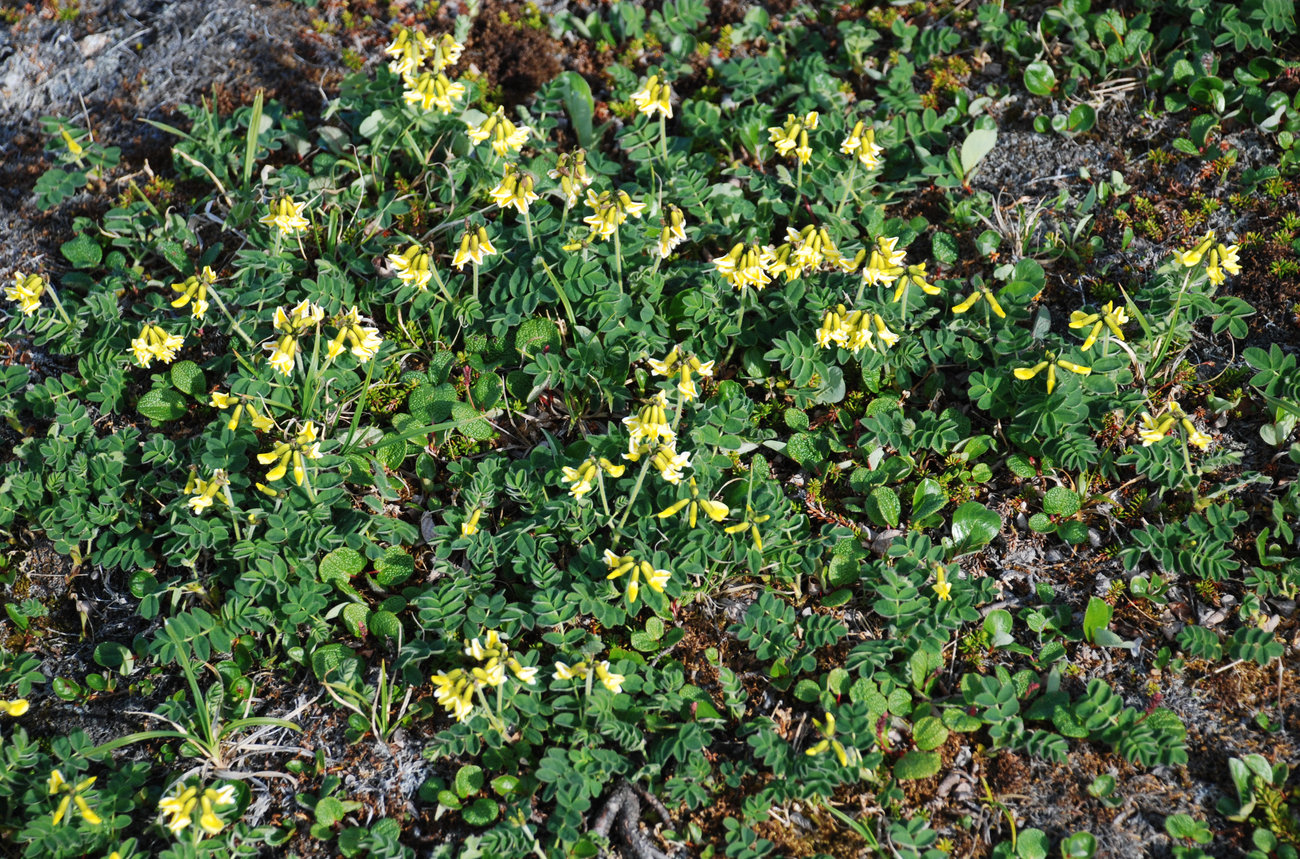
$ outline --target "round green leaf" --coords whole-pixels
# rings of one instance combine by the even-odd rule
[[[186,360],[178,362],[171,367],[170,376],[173,385],[181,392],[195,398],[201,398],[206,392],[206,382],[202,371],[195,362]]]
[[[466,765],[459,769],[455,778],[455,789],[458,796],[462,798],[466,798],[482,790],[485,780],[482,768],[475,765]]]
[[[327,827],[331,827],[342,819],[346,813],[343,803],[335,797],[324,797],[318,801],[315,807],[316,822]]]
[[[1000,530],[1002,521],[1000,515],[978,503],[973,501],[964,503],[954,511],[952,525],[952,538],[961,553],[975,551],[991,542]]]
[[[376,564],[375,579],[377,583],[384,587],[388,587],[400,584],[408,579],[414,572],[414,559],[400,547],[391,547]]]
[[[1028,523],[1029,527],[1036,532],[1041,533],[1053,533],[1057,527],[1046,513],[1035,513],[1029,518]]]
[[[1066,487],[1058,486],[1050,489],[1045,493],[1043,501],[1044,512],[1053,516],[1072,516],[1080,510],[1081,500],[1079,495]]]
[[[893,770],[895,777],[901,780],[916,780],[928,778],[938,773],[941,767],[941,757],[937,752],[927,751],[909,751],[900,758],[894,765]]]
[[[187,409],[186,400],[174,389],[157,387],[151,389],[141,396],[137,403],[137,409],[142,415],[156,422],[164,422],[178,419],[186,414]]]
[[[938,748],[944,744],[949,736],[949,732],[940,719],[933,716],[926,716],[917,720],[913,727],[913,739],[918,748],[923,751],[931,751]]]
[[[364,567],[365,559],[361,554],[351,548],[344,547],[334,550],[323,557],[319,563],[319,576],[322,581],[346,580],[352,576],[361,572]]]
[[[368,634],[369,628],[367,622],[370,611],[365,605],[358,603],[348,603],[342,610],[341,615],[346,626],[351,634],[359,638],[363,638]]]
[[[543,351],[558,351],[561,344],[559,329],[555,322],[546,318],[539,317],[523,321],[515,331],[514,346],[524,359]]]
[[[462,810],[462,817],[467,824],[474,826],[486,826],[492,823],[497,817],[499,813],[499,807],[495,801],[485,798],[479,798]]]
[[[1027,89],[1036,96],[1047,96],[1051,94],[1057,83],[1057,78],[1050,65],[1042,61],[1036,61],[1029,64],[1024,71],[1024,83]]]
[[[891,487],[878,487],[873,490],[868,499],[867,510],[869,516],[879,524],[895,528],[900,522],[901,506],[897,495]]]

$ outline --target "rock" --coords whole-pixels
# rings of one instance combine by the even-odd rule
[[[83,57],[88,59],[95,56],[101,52],[111,44],[112,38],[108,33],[95,33],[85,37],[78,42],[78,47]]]

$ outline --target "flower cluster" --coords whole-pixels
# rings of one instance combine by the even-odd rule
[[[717,271],[724,281],[742,291],[747,285],[761,291],[771,280],[768,268],[776,262],[775,254],[772,248],[752,244],[748,248],[742,243],[736,243],[727,254],[711,261]]]
[[[582,661],[572,664],[556,661],[554,665],[556,678],[562,680],[580,679],[585,681],[593,675],[597,678],[606,689],[615,694],[620,692],[623,684],[626,680],[626,676],[612,672],[608,661],[600,661],[592,664]]]
[[[634,201],[625,190],[603,191],[598,195],[589,187],[586,192],[586,203],[593,211],[591,215],[586,216],[583,220],[590,228],[589,240],[597,238],[606,240],[613,236],[616,230],[630,217],[639,218],[646,207],[646,203]]]
[[[1202,450],[1206,449],[1212,440],[1210,436],[1199,431],[1177,401],[1170,398],[1167,403],[1167,411],[1158,417],[1153,417],[1149,412],[1143,412],[1141,416],[1142,427],[1138,430],[1143,446],[1149,446],[1163,440],[1178,424],[1185,431],[1187,443]]]
[[[28,712],[30,706],[27,699],[19,698],[20,699],[8,700],[0,699],[0,712],[11,717],[16,718],[21,716]]]
[[[700,496],[695,479],[691,478],[689,482],[690,496],[676,502],[658,513],[658,518],[667,518],[677,514],[684,508],[688,508],[688,521],[690,529],[696,528],[698,512],[702,510],[707,516],[715,522],[720,522],[729,515],[730,509],[723,503],[709,499]]]
[[[282,235],[292,235],[306,230],[310,227],[310,223],[302,214],[306,203],[297,203],[291,198],[287,196],[282,196],[272,203],[268,214],[258,221],[276,227]]]
[[[14,282],[13,286],[6,286],[4,291],[7,299],[17,304],[21,312],[26,316],[30,316],[39,308],[41,299],[47,287],[45,280],[39,274],[24,274],[20,272],[15,272],[13,278]]]
[[[761,553],[764,547],[758,526],[771,519],[770,514],[757,515],[751,505],[746,505],[746,512],[745,519],[741,522],[724,529],[725,533],[730,534],[742,533],[746,531],[751,531],[755,548]]]
[[[466,94],[466,86],[458,81],[453,82],[442,72],[433,73],[426,71],[416,76],[404,76],[406,87],[403,96],[405,103],[418,105],[425,113],[436,107],[442,114],[449,114],[455,109],[455,102]]]
[[[1006,314],[992,291],[982,286],[972,291],[967,298],[952,308],[954,314],[964,314],[973,308],[982,298],[994,314],[1000,318],[1005,318]]]
[[[319,324],[324,318],[324,309],[308,300],[304,300],[287,312],[283,307],[277,307],[274,316],[274,327],[281,335],[272,343],[265,344],[263,347],[271,351],[269,362],[276,370],[286,377],[293,373],[298,338],[308,330]]]
[[[836,730],[836,721],[834,715],[828,711],[824,723],[814,718],[813,723],[822,738],[819,742],[807,749],[804,753],[809,756],[815,756],[823,753],[829,749],[833,749],[837,759],[841,766],[848,766],[849,760],[847,750],[839,740],[835,738]]]
[[[1046,389],[1048,394],[1053,392],[1056,382],[1056,368],[1059,367],[1079,375],[1087,375],[1091,374],[1091,368],[1066,360],[1057,358],[1054,354],[1049,353],[1046,359],[1030,367],[1014,368],[1013,373],[1016,378],[1022,380],[1032,379],[1045,369],[1047,373],[1046,380]]]
[[[96,777],[89,777],[74,785],[66,781],[59,769],[53,769],[48,780],[48,795],[52,797],[61,793],[65,794],[59,803],[52,817],[53,826],[59,826],[65,819],[72,820],[68,814],[70,807],[74,802],[86,822],[92,825],[97,825],[103,822],[101,817],[93,811],[82,794],[94,784]]]
[[[492,200],[502,209],[513,205],[520,214],[526,214],[530,204],[540,198],[534,191],[534,179],[530,174],[519,172],[514,164],[507,164],[502,179],[489,193]]]
[[[173,283],[171,289],[180,295],[170,303],[172,307],[179,308],[189,304],[193,318],[202,319],[209,305],[206,299],[208,287],[214,284],[216,280],[216,275],[210,266],[205,266],[199,274],[188,277],[183,283]]]
[[[435,72],[442,72],[459,61],[464,48],[449,34],[444,34],[437,40],[431,39],[423,33],[406,28],[401,28],[393,40],[383,51],[392,58],[388,66],[393,73],[406,77],[414,74],[428,62]]]
[[[855,353],[864,348],[877,351],[875,340],[879,339],[885,348],[892,348],[900,337],[888,328],[880,314],[857,310],[849,311],[842,304],[826,312],[821,326],[816,333],[817,344],[822,348],[829,348],[833,344]]]
[[[315,427],[313,421],[306,421],[293,440],[279,443],[269,452],[258,454],[258,462],[263,465],[276,464],[266,475],[267,483],[275,482],[284,477],[292,460],[294,481],[301,487],[305,479],[304,459],[315,460],[321,457],[320,448]]]
[[[401,283],[413,285],[421,291],[425,291],[432,276],[432,262],[430,254],[418,244],[413,244],[400,254],[391,254],[386,257]]]
[[[1099,313],[1088,314],[1081,311],[1073,311],[1070,318],[1069,325],[1070,329],[1078,329],[1092,326],[1091,330],[1081,347],[1083,351],[1087,352],[1096,341],[1104,326],[1121,341],[1125,340],[1121,326],[1130,320],[1123,308],[1115,308],[1112,302],[1107,302]]]
[[[653,116],[656,112],[665,117],[671,118],[673,114],[671,103],[672,93],[670,85],[666,82],[660,82],[657,75],[650,75],[642,89],[632,94],[631,99],[635,104],[638,110],[648,116]]]
[[[622,476],[625,470],[625,466],[615,464],[605,457],[596,458],[591,456],[576,468],[566,466],[562,468],[562,481],[571,484],[569,491],[574,498],[580,498],[591,491],[601,471],[615,478]]]
[[[452,265],[458,270],[462,269],[467,262],[471,262],[476,266],[481,265],[485,256],[493,255],[497,253],[488,236],[486,229],[480,226],[473,232],[467,229],[462,236],[457,250],[453,257]]]
[[[193,471],[189,475],[184,492],[192,496],[188,500],[188,504],[192,512],[197,514],[202,512],[212,505],[214,499],[219,498],[229,504],[229,500],[224,494],[219,494],[230,482],[227,472],[223,469],[215,469],[211,480],[200,479]]]
[[[694,355],[686,355],[675,345],[663,361],[652,359],[648,361],[649,367],[655,374],[663,376],[668,379],[679,378],[678,391],[685,401],[697,399],[698,393],[693,377],[693,373],[708,378],[713,377],[714,361],[702,362]]]
[[[875,142],[875,128],[864,128],[864,121],[858,121],[847,138],[841,143],[840,152],[846,155],[854,155],[862,165],[868,169],[875,169],[881,166],[880,156],[884,149]]]
[[[837,248],[825,227],[809,225],[799,231],[787,226],[787,242],[774,250],[776,261],[772,273],[778,273],[777,265],[789,280],[806,272],[819,269],[824,265],[845,272],[853,272],[866,256],[864,250],[854,258],[845,257]]]
[[[529,126],[517,126],[504,115],[504,108],[498,107],[495,113],[487,117],[480,124],[469,127],[468,136],[476,146],[492,137],[492,150],[499,156],[504,156],[509,152],[521,149],[531,132]]]
[[[537,668],[523,665],[510,654],[505,644],[506,639],[493,629],[486,633],[482,642],[476,637],[464,650],[464,654],[481,663],[468,671],[458,668],[444,674],[434,675],[431,679],[435,687],[435,699],[459,721],[465,721],[474,709],[473,699],[477,691],[484,687],[500,687],[505,683],[507,667],[519,682],[529,685],[536,685]]]
[[[155,359],[163,363],[172,363],[177,352],[184,344],[184,338],[179,335],[169,334],[155,323],[146,323],[142,328],[139,336],[131,341],[132,355],[139,366],[148,368]]]
[[[585,152],[580,149],[574,152],[560,154],[555,168],[549,171],[547,175],[558,182],[568,207],[576,206],[582,193],[592,183],[585,167]]]
[[[791,114],[787,114],[787,119],[783,126],[768,127],[769,139],[781,156],[787,156],[793,151],[800,164],[808,164],[812,153],[809,142],[808,131],[817,129],[819,115],[816,111],[812,111],[801,117]]]
[[[667,418],[667,397],[665,392],[661,391],[646,404],[641,407],[636,414],[624,418],[622,422],[629,429],[633,446],[645,441],[655,442],[661,439],[669,443],[675,442],[675,433]]]
[[[613,579],[628,575],[626,595],[629,602],[636,602],[640,591],[640,583],[643,578],[647,586],[659,593],[663,593],[665,586],[671,578],[671,574],[668,570],[657,569],[647,561],[638,561],[631,555],[619,556],[607,548],[604,553],[604,559],[610,571],[606,578]]]
[[[232,785],[226,784],[219,788],[207,788],[200,794],[197,786],[189,786],[175,795],[162,797],[158,803],[159,812],[166,817],[164,825],[174,834],[179,834],[193,823],[196,809],[200,812],[197,821],[198,827],[209,836],[219,834],[226,825],[215,811],[236,805],[236,792]]]
[[[1216,242],[1216,232],[1210,229],[1190,250],[1174,252],[1175,260],[1181,265],[1188,268],[1195,267],[1204,260],[1206,275],[1212,284],[1217,285],[1224,283],[1227,274],[1237,275],[1241,272],[1238,255],[1239,245],[1228,246]]]
[[[372,359],[382,346],[383,341],[379,334],[378,329],[361,324],[358,308],[354,305],[350,310],[344,311],[332,319],[332,323],[339,328],[339,332],[329,344],[327,351],[328,358],[334,359],[344,351],[346,342],[350,344],[350,352],[362,363]]]
[[[676,452],[675,441],[660,443],[641,443],[634,436],[629,445],[629,452],[623,455],[624,459],[634,462],[638,461],[644,455],[652,455],[651,464],[665,481],[678,486],[683,476],[683,469],[691,467],[689,454]]]
[[[684,213],[677,206],[668,206],[667,220],[662,227],[657,244],[657,253],[661,259],[667,259],[676,248],[687,239],[684,229]]]
[[[217,391],[211,393],[210,405],[221,410],[225,410],[234,404],[234,411],[232,417],[226,426],[232,431],[237,430],[242,415],[246,410],[255,429],[265,432],[274,426],[273,420],[267,415],[259,414],[253,399],[234,395],[230,395]]]

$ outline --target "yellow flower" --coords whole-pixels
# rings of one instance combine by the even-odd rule
[[[400,254],[391,254],[387,256],[387,260],[392,266],[399,280],[404,283],[413,285],[421,291],[426,290],[432,274],[432,263],[430,254],[417,244],[413,244]]]
[[[1053,355],[1049,353],[1048,360],[1042,361],[1031,367],[1014,368],[1013,373],[1016,379],[1027,380],[1034,378],[1043,370],[1047,369],[1047,384],[1046,389],[1048,394],[1053,392],[1056,382],[1056,370],[1058,366],[1065,370],[1081,375],[1087,375],[1091,373],[1091,368],[1062,359],[1058,359]]]
[[[480,226],[473,232],[467,231],[462,235],[458,249],[454,255],[452,265],[460,271],[468,261],[477,266],[481,265],[485,256],[493,255],[498,253],[491,243],[485,228]]]
[[[837,759],[841,766],[848,766],[848,754],[844,746],[835,738],[836,728],[835,716],[827,711],[825,723],[813,718],[813,724],[822,737],[822,739],[804,752],[809,756],[816,756],[830,749],[834,750]]]
[[[947,569],[941,564],[935,563],[936,582],[932,587],[935,593],[940,601],[950,601],[952,585],[947,579]]]
[[[307,421],[292,441],[279,443],[269,452],[258,454],[258,462],[264,465],[277,463],[266,475],[267,483],[273,483],[284,478],[292,461],[294,478],[297,485],[301,486],[305,479],[304,459],[315,460],[321,457],[320,448],[313,421]]]
[[[657,592],[662,593],[671,576],[669,571],[654,568],[648,561],[636,561],[632,555],[618,556],[606,548],[604,555],[604,559],[610,572],[606,578],[611,580],[628,574],[626,595],[629,602],[635,602],[639,596],[640,582],[643,578],[647,586]]]
[[[713,377],[714,361],[702,362],[694,355],[687,356],[681,353],[680,348],[675,345],[663,361],[651,359],[647,362],[652,372],[670,379],[680,377],[678,389],[684,400],[693,400],[699,395],[691,375],[696,374],[708,378]]]
[[[879,339],[885,348],[890,348],[898,342],[899,336],[888,328],[883,318],[878,314],[869,314],[863,311],[847,311],[844,305],[837,305],[834,309],[828,310],[823,318],[822,324],[814,336],[820,348],[830,348],[833,344],[856,353],[865,348],[876,351],[875,339]]]
[[[690,497],[678,501],[658,513],[658,518],[667,518],[676,514],[689,505],[688,514],[689,527],[693,529],[696,525],[698,511],[703,510],[706,515],[715,522],[720,522],[731,512],[726,505],[700,496],[697,488],[695,478],[689,480]]]
[[[385,47],[384,52],[393,59],[389,64],[389,69],[396,74],[405,76],[415,73],[423,63],[425,58],[424,43],[419,33],[405,28],[401,28],[391,43]]]
[[[662,440],[671,444],[675,439],[675,434],[668,420],[666,411],[667,403],[666,393],[660,391],[650,402],[640,408],[636,415],[625,417],[621,422],[628,428],[634,443],[639,444],[644,441],[655,442]]]
[[[1238,245],[1227,246],[1219,244],[1209,252],[1206,268],[1207,276],[1211,283],[1217,286],[1223,283],[1226,278],[1225,272],[1235,275],[1239,274],[1241,269],[1238,260]]]
[[[206,299],[208,287],[215,283],[216,276],[210,266],[204,266],[203,270],[197,275],[191,276],[181,283],[173,283],[171,289],[181,295],[171,302],[171,306],[178,308],[189,304],[193,318],[201,319],[209,306]]]
[[[747,530],[751,531],[756,549],[761,553],[763,549],[763,543],[758,526],[772,518],[769,514],[757,515],[751,506],[746,505],[745,521],[728,527],[724,531],[728,534],[734,534],[743,532]]]
[[[457,668],[446,674],[432,675],[431,680],[435,687],[435,699],[459,721],[465,721],[474,709],[473,699],[476,687],[472,677],[462,669]]]
[[[661,83],[656,75],[651,75],[646,82],[642,89],[632,94],[631,99],[636,105],[638,110],[648,116],[652,116],[657,112],[670,119],[673,115],[671,103],[672,93],[671,87],[666,81]]]
[[[499,156],[504,156],[511,151],[518,151],[526,142],[531,129],[526,126],[517,126],[504,116],[504,108],[498,107],[495,113],[485,118],[483,122],[470,128],[467,133],[473,143],[479,144],[491,137],[493,151]]]
[[[409,74],[404,76],[405,89],[403,97],[407,104],[418,104],[423,111],[429,111],[436,107],[444,114],[450,114],[455,108],[455,103],[465,95],[466,89],[463,83],[453,82],[442,72],[435,73],[423,72],[417,76]]]
[[[585,677],[588,670],[588,665],[584,662],[580,662],[576,663],[572,666],[557,660],[554,664],[556,678],[562,680],[567,680],[579,677]]]
[[[436,72],[441,72],[457,63],[462,55],[464,46],[455,40],[451,34],[444,33],[436,42],[420,34],[421,44]]]
[[[746,285],[761,291],[770,281],[769,267],[776,261],[774,249],[753,244],[747,248],[741,243],[737,243],[725,256],[711,260],[715,269],[725,281],[741,291]]]
[[[661,230],[657,246],[657,251],[661,259],[667,259],[677,246],[686,240],[686,235],[684,229],[684,213],[677,206],[668,206],[668,222],[664,224]]]
[[[586,192],[586,203],[594,212],[583,219],[590,229],[590,238],[609,239],[619,227],[630,217],[640,217],[646,206],[646,203],[633,201],[626,191],[603,191],[598,195],[589,187]]]
[[[788,114],[784,126],[769,127],[769,138],[780,155],[786,156],[793,152],[801,164],[807,164],[812,154],[807,131],[816,129],[819,116],[815,110],[801,118],[793,114]]]
[[[653,455],[652,464],[659,472],[662,479],[674,485],[679,485],[683,476],[683,469],[691,467],[688,453],[677,453],[672,443],[665,443],[660,445]]]
[[[591,183],[591,179],[585,169],[585,152],[580,149],[572,153],[565,153],[560,155],[556,167],[548,172],[549,177],[558,181],[567,206],[571,207],[577,204],[581,194]]]
[[[1161,420],[1156,419],[1149,413],[1143,412],[1141,416],[1142,425],[1139,431],[1139,437],[1142,441],[1143,446],[1149,446],[1163,440],[1169,431],[1176,423],[1176,418],[1171,416]]]
[[[1107,302],[1100,313],[1087,314],[1081,311],[1073,311],[1070,318],[1069,327],[1073,329],[1084,328],[1091,325],[1093,327],[1080,348],[1087,352],[1096,341],[1105,325],[1121,342],[1125,340],[1121,326],[1130,320],[1123,308],[1114,308],[1113,302]]]
[[[229,485],[228,473],[222,469],[215,469],[211,480],[205,480],[191,476],[193,487],[187,484],[186,492],[193,495],[187,502],[192,512],[197,514],[202,512],[212,505],[215,498],[227,501],[224,495],[219,494],[223,488]]]
[[[461,537],[467,537],[478,533],[478,525],[482,512],[482,507],[476,507],[462,524],[461,529]]]
[[[275,226],[283,235],[292,235],[304,231],[310,227],[310,222],[301,215],[306,203],[297,203],[287,196],[282,196],[271,204],[269,213],[258,221],[262,223]]]
[[[102,818],[93,811],[82,794],[93,785],[98,777],[89,777],[73,786],[66,781],[58,769],[52,771],[48,781],[48,795],[53,796],[60,792],[66,793],[58,805],[52,817],[53,826],[58,826],[65,818],[71,819],[68,815],[71,805],[75,804],[88,824],[95,825],[102,823]]]
[[[507,164],[504,174],[497,186],[490,191],[489,195],[498,206],[503,209],[513,205],[521,215],[528,211],[529,205],[540,197],[534,192],[534,179],[530,174],[518,172],[516,166]]]
[[[19,305],[19,309],[26,317],[31,315],[40,307],[40,300],[47,287],[45,280],[38,274],[25,275],[21,272],[14,272],[14,285],[5,287],[6,298]]]
[[[941,290],[929,283],[926,279],[927,275],[925,262],[917,265],[907,265],[897,278],[895,291],[892,301],[896,302],[900,301],[909,285],[915,285],[925,293],[931,295],[938,295]]]
[[[140,335],[131,342],[131,351],[138,365],[147,369],[155,359],[165,363],[172,363],[177,351],[185,344],[182,336],[169,334],[159,326],[153,323],[146,323],[142,328]]]
[[[361,324],[358,308],[355,306],[334,318],[333,324],[339,327],[339,332],[329,345],[327,351],[328,358],[333,359],[344,351],[344,340],[351,344],[350,352],[362,363],[371,360],[382,347],[383,341],[379,334],[378,329]]]
[[[610,671],[610,663],[607,661],[602,661],[595,664],[595,671],[602,684],[612,693],[617,694],[621,691],[622,684],[626,681],[626,676],[619,674]]]
[[[30,706],[28,700],[22,698],[13,700],[6,700],[0,699],[0,711],[11,717],[15,718],[20,717],[28,712]]]
[[[586,460],[576,468],[566,466],[562,468],[562,481],[571,484],[570,493],[575,498],[580,498],[594,488],[594,481],[598,475],[598,470],[616,478],[622,476],[625,470],[625,466],[615,464],[605,457],[597,458],[593,457]]]
[[[875,169],[881,166],[880,154],[884,151],[875,141],[875,133],[874,128],[864,130],[864,121],[858,121],[847,138],[841,143],[840,152],[847,155],[855,155],[859,161],[868,169]]]
[[[1006,314],[991,291],[983,286],[971,292],[970,296],[960,303],[952,308],[954,314],[963,314],[967,312],[982,298],[988,303],[990,309],[1000,318],[1005,318]]]
[[[1215,237],[1215,230],[1210,230],[1198,240],[1197,244],[1188,250],[1174,252],[1174,258],[1181,265],[1188,268],[1193,267],[1200,263],[1206,252],[1210,249]]]

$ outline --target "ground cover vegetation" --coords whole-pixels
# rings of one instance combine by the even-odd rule
[[[174,137],[172,172],[76,219],[54,258],[7,275],[0,504],[5,608],[0,675],[0,846],[12,856],[687,856],[1297,856],[1300,826],[1294,759],[1300,373],[1296,369],[1300,93],[1292,2],[791,4],[715,11],[699,0],[542,13],[534,7],[405,6],[315,121],[262,98],[228,112],[205,100],[159,128]],[[46,119],[48,167],[32,189],[42,208],[106,186],[122,154],[74,118]],[[486,32],[515,31],[570,57],[531,87],[470,62]],[[1001,197],[1007,172],[1055,183],[1049,196]],[[1068,154],[1110,143],[1112,158],[1063,166]],[[66,556],[60,584],[42,583],[37,561]],[[368,768],[380,790],[355,787]]]

